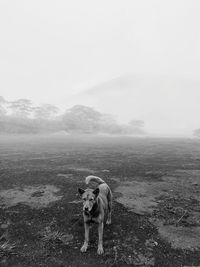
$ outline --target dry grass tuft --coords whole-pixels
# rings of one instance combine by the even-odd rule
[[[46,231],[40,232],[40,236],[41,235],[43,241],[46,242],[52,241],[57,242],[62,242],[63,244],[67,244],[73,239],[73,235],[71,234],[65,234],[59,231],[51,230],[50,227],[46,227],[45,230]]]
[[[2,257],[14,252],[15,247],[16,249],[16,244],[17,243],[13,242],[7,240],[5,241],[0,242],[0,257]]]

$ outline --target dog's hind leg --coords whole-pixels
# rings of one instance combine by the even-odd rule
[[[111,220],[112,206],[112,194],[110,190],[107,197],[108,203],[108,212],[106,224],[111,224]]]

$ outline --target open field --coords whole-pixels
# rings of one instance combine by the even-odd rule
[[[0,266],[28,266],[32,267],[43,266],[53,267],[76,266],[160,266],[166,267],[200,266],[200,140],[184,139],[154,139],[109,137],[75,136],[59,136],[42,136],[0,137]],[[77,191],[77,187],[84,187],[84,178],[90,174],[94,174],[103,178],[111,187],[114,193],[114,201],[112,225],[105,227],[104,236],[104,246],[105,252],[103,256],[97,256],[97,230],[95,225],[91,231],[91,244],[87,253],[81,254],[80,250],[84,237],[84,232],[81,213],[82,207]]]

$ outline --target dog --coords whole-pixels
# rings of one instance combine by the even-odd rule
[[[112,197],[112,193],[111,190],[104,180],[96,176],[89,175],[85,178],[85,182],[87,185],[91,182],[97,184],[96,189],[87,188],[86,190],[79,188],[78,191],[82,198],[83,202],[83,214],[85,234],[85,238],[83,246],[81,248],[81,252],[86,252],[88,247],[89,239],[89,233],[90,223],[94,223],[98,224],[98,247],[97,252],[100,256],[104,252],[103,247],[103,236],[104,222],[106,218],[106,224],[111,224]]]

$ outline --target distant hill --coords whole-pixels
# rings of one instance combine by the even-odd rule
[[[116,78],[99,84],[88,89],[81,93],[76,95],[73,102],[78,102],[84,105],[90,105],[102,111],[112,114],[122,122],[127,122],[132,119],[145,121],[146,129],[151,132],[158,133],[178,133],[191,132],[199,123],[196,114],[200,113],[199,94],[200,82],[181,77],[174,77],[150,75],[141,74],[139,75],[128,75]]]

